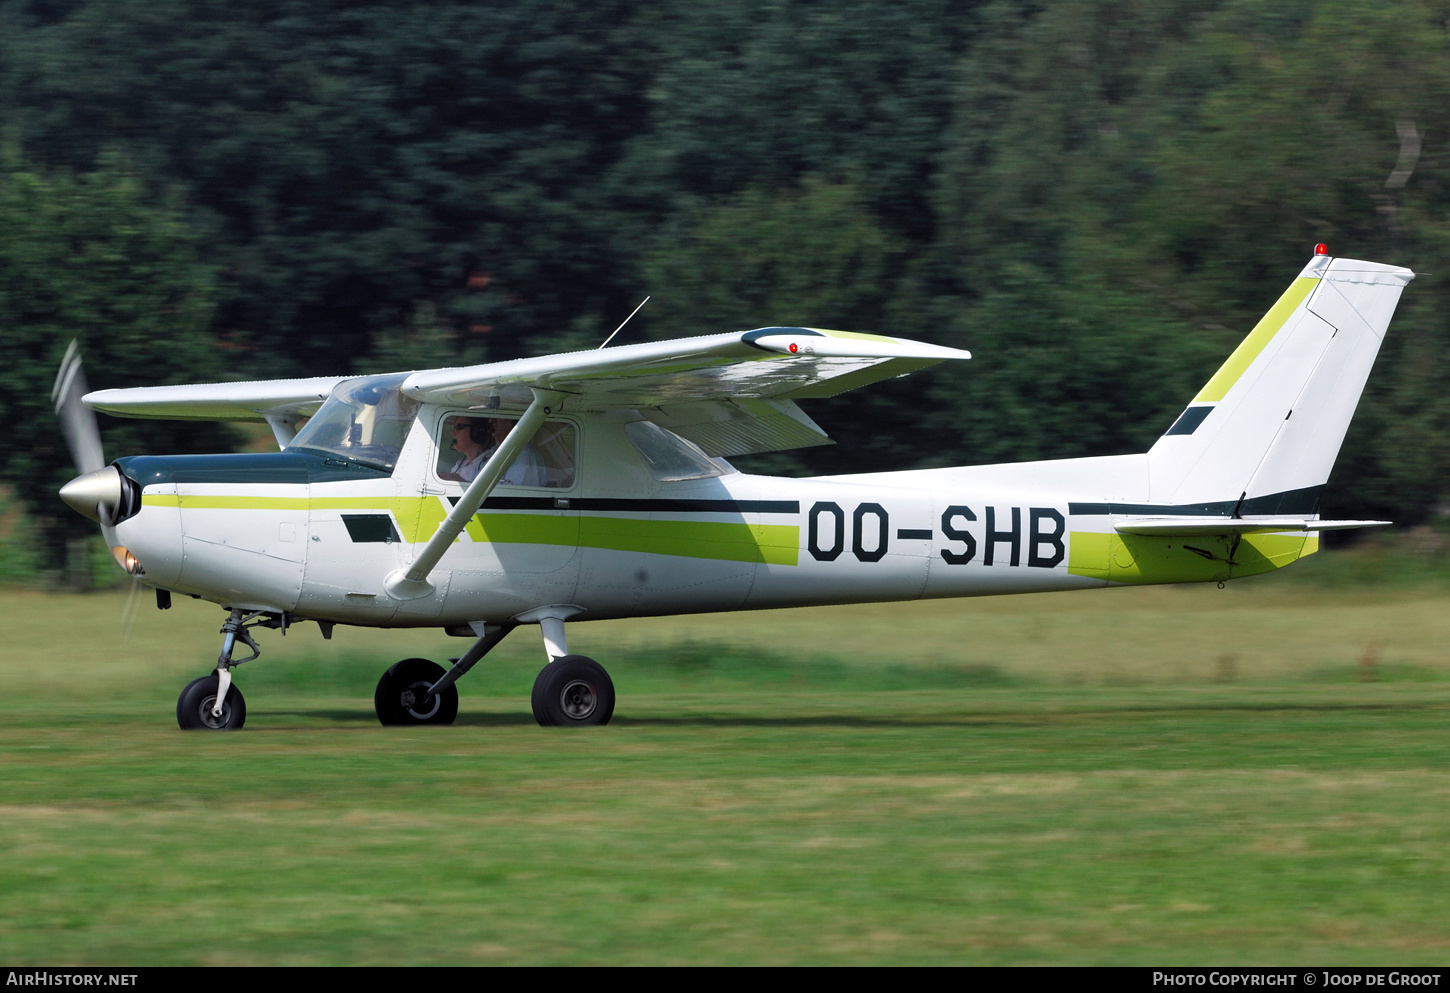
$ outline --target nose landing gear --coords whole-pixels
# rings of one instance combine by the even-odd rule
[[[178,699],[177,718],[179,727],[184,730],[238,730],[244,725],[246,714],[245,702],[239,689],[231,683],[231,668],[260,657],[261,651],[248,630],[257,626],[286,629],[286,616],[262,611],[245,611],[233,608],[221,631],[224,636],[223,647],[214,673],[194,680],[184,688]],[[238,639],[252,650],[252,655],[239,660],[233,658],[233,648]]]

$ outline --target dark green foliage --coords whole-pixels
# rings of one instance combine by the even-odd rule
[[[80,342],[91,389],[218,379],[223,366],[218,346],[206,333],[214,298],[213,272],[195,257],[194,236],[176,209],[148,205],[133,174],[111,158],[96,171],[82,176],[46,175],[24,168],[11,147],[0,162],[0,404],[0,475],[27,509],[42,533],[31,537],[48,556],[56,555],[65,535],[91,535],[94,527],[62,505],[54,493],[76,473],[52,409],[50,395],[61,357],[72,338]],[[220,426],[105,419],[101,429],[108,458],[139,451],[158,453],[230,446],[231,432]]]
[[[498,357],[512,357],[528,338],[560,329],[593,296],[610,293],[610,272],[597,261],[608,255],[611,214],[597,183],[643,116],[639,101],[649,63],[638,59],[629,5],[617,3],[220,4],[182,0],[144,5],[99,0],[45,25],[11,4],[12,38],[2,46],[6,103],[20,111],[28,150],[52,160],[83,165],[100,149],[120,143],[156,176],[188,184],[215,261],[224,268],[228,289],[213,329],[243,344],[258,375],[363,369],[374,337],[409,323],[415,307],[430,302],[454,332],[459,349],[480,356],[491,334],[503,338]]]

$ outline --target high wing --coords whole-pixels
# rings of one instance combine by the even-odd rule
[[[285,448],[295,435],[298,423],[318,410],[336,385],[348,377],[315,377],[317,378],[116,389],[93,392],[83,397],[83,404],[96,410],[122,417],[191,420],[264,421],[272,428],[280,448]]]
[[[468,367],[415,373],[404,382],[403,392],[422,401],[467,406],[526,406],[535,387],[566,393],[565,409],[588,411],[633,409],[701,446],[708,454],[727,456],[829,444],[829,437],[793,402],[798,399],[828,397],[878,381],[902,376],[949,359],[970,359],[968,351],[878,335],[793,327],[770,327],[751,331],[639,344]]]
[[[412,373],[403,383],[402,392],[423,402],[477,408],[526,408],[535,388],[566,394],[563,409],[577,411],[632,409],[696,443],[711,455],[740,455],[831,443],[822,430],[793,402],[797,399],[827,397],[954,359],[970,359],[968,351],[878,335],[793,327],[770,327],[757,330],[648,343]],[[266,420],[274,426],[312,414],[344,376],[310,379],[109,390],[88,394],[84,401],[91,408],[120,416],[226,420]]]
[[[336,385],[349,377],[318,377],[314,378],[113,389],[87,393],[82,401],[91,409],[123,417],[186,420],[264,421],[274,417],[299,418],[314,414]]]
[[[883,336],[805,328],[772,327],[741,333],[714,335],[415,373],[404,383],[404,392],[420,400],[457,405],[489,405],[496,396],[504,404],[527,405],[532,387],[572,394],[571,409],[592,410],[651,407],[718,399],[827,397],[877,381],[906,374],[948,359],[970,359],[970,352]]]

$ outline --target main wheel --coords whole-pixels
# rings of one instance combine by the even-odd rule
[[[243,726],[246,718],[246,708],[243,696],[235,684],[230,685],[222,705],[222,712],[220,716],[213,715],[219,684],[219,677],[214,673],[191,681],[182,691],[177,701],[177,721],[182,730],[237,730]]]
[[[612,716],[615,704],[615,691],[608,673],[594,660],[584,656],[572,655],[555,659],[541,670],[534,683],[531,702],[534,715],[540,726],[586,726],[607,724]]]
[[[459,702],[456,686],[451,685],[440,693],[431,697],[427,696],[427,689],[445,674],[443,667],[427,659],[411,658],[399,662],[389,668],[380,679],[375,692],[375,710],[380,723],[386,726],[401,725],[451,725],[456,719]]]

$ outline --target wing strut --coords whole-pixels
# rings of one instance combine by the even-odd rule
[[[562,398],[564,394],[533,388],[533,401],[508,435],[491,456],[413,563],[405,569],[396,570],[386,578],[383,585],[388,595],[397,600],[415,600],[431,594],[434,589],[427,577],[523,448],[534,436],[553,409],[548,405]]]

